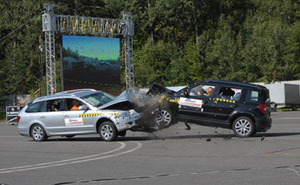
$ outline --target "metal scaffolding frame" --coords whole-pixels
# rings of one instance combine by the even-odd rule
[[[133,46],[134,24],[130,12],[122,12],[122,19],[115,19],[80,16],[60,15],[56,15],[54,12],[55,4],[44,4],[44,8],[45,10],[42,16],[43,28],[43,32],[45,32],[45,47],[46,67],[47,95],[56,93],[56,76],[55,53],[55,32],[67,33],[76,34],[92,34],[107,37],[123,36],[124,45],[123,47],[125,55],[125,65],[126,85],[126,89],[134,88],[134,76],[133,53]]]

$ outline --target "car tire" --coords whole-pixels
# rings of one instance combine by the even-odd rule
[[[118,132],[118,135],[124,137],[126,134],[126,130],[125,130]]]
[[[45,131],[43,127],[41,126],[42,125],[36,124],[32,126],[30,132],[31,132],[31,136],[33,140],[39,142],[47,140],[47,136]]]
[[[252,120],[248,117],[242,116],[243,117],[238,117],[234,122],[232,126],[233,131],[236,136],[239,137],[243,138],[252,136],[253,135],[256,133],[255,126]]]
[[[154,119],[155,124],[157,125],[159,129],[167,128],[168,127],[172,124],[173,120],[173,116],[171,111],[169,110],[171,109],[162,109],[157,112],[156,113]]]
[[[101,123],[98,129],[99,134],[102,140],[107,141],[112,141],[116,139],[117,135],[117,131],[115,125],[110,121],[106,121],[102,123]]]

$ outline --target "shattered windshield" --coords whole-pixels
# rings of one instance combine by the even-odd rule
[[[115,99],[115,97],[109,94],[102,92],[98,92],[87,96],[85,96],[81,98],[90,104],[95,107],[98,107],[111,101],[114,99]]]

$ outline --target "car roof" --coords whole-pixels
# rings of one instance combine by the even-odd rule
[[[228,85],[233,86],[244,87],[248,88],[263,89],[264,89],[265,91],[266,87],[260,85],[252,84],[245,83],[232,81],[220,80],[205,80],[207,81],[202,81],[198,83],[211,83],[215,84]]]
[[[55,94],[51,95],[50,95],[39,97],[33,100],[33,102],[35,102],[49,99],[62,98],[73,98],[80,97],[78,98],[92,94],[94,94],[96,92],[100,92],[93,89],[73,89],[75,90],[71,90],[59,92]]]

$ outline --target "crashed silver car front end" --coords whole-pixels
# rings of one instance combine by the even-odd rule
[[[94,117],[96,118],[94,119],[106,119],[110,120],[115,124],[117,131],[121,131],[131,129],[131,128],[136,126],[136,120],[139,120],[142,116],[143,115],[137,112],[133,109],[132,109],[127,111],[115,110],[98,110],[94,112],[84,113],[85,114],[80,114],[80,116],[83,120],[83,122],[85,122],[85,118]]]

